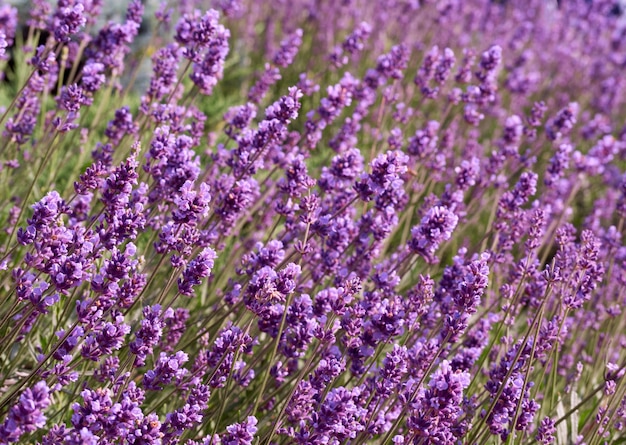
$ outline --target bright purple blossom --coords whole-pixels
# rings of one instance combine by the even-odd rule
[[[183,366],[189,359],[187,354],[181,351],[179,351],[172,355],[161,352],[157,360],[153,369],[146,372],[142,381],[142,385],[148,390],[154,390],[158,391],[162,390],[165,385],[169,385],[173,380],[178,386],[188,372]]]
[[[419,225],[412,228],[411,233],[412,237],[408,245],[412,251],[421,255],[428,261],[431,261],[435,252],[443,242],[449,240],[458,223],[458,216],[453,212],[444,207],[436,206],[428,210],[422,219]]]
[[[274,56],[272,60],[273,64],[279,67],[284,68],[291,65],[302,43],[302,39],[303,33],[302,29],[296,29],[294,32],[284,38],[279,49]]]
[[[40,381],[31,388],[26,388],[20,395],[18,402],[10,408],[9,412],[5,421],[0,427],[0,439],[9,443],[15,443],[19,441],[21,436],[26,433],[30,433],[44,427],[46,423],[46,417],[43,413],[51,403],[50,394],[50,390],[45,381]]]
[[[66,5],[61,7],[61,2],[59,2],[59,8],[55,13],[53,18],[51,31],[54,35],[56,40],[62,43],[68,43],[71,37],[75,34],[86,24],[87,20],[85,14],[85,8],[83,2],[62,2]]]
[[[161,339],[165,322],[163,319],[161,308],[158,304],[151,307],[145,307],[143,311],[143,319],[141,323],[141,327],[137,333],[134,341],[130,343],[130,349],[136,356],[134,366],[140,367],[144,365],[147,357],[153,352],[153,347],[158,344]]]
[[[429,443],[438,444],[452,443],[459,439],[458,434],[462,429],[457,428],[457,423],[463,412],[462,408],[463,394],[464,389],[468,387],[470,382],[470,374],[463,371],[454,371],[447,360],[444,360],[433,376],[429,384],[429,388],[420,394],[407,423],[410,429],[419,437],[425,438]]]
[[[250,416],[243,422],[231,425],[227,427],[227,433],[222,436],[221,439],[223,445],[252,445],[257,430],[256,426],[258,422],[255,416]]]
[[[213,249],[207,247],[200,252],[197,257],[190,261],[184,270],[182,276],[178,281],[178,288],[180,293],[187,296],[194,296],[194,287],[202,283],[202,279],[203,279],[209,276],[214,265],[214,261],[217,257],[217,255]]]

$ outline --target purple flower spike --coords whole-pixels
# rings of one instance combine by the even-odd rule
[[[468,387],[470,382],[470,374],[464,371],[456,371],[452,369],[448,361],[444,360],[431,379],[428,389],[421,394],[420,400],[417,404],[418,408],[409,418],[408,425],[419,437],[424,437],[427,443],[440,444],[455,443],[461,438],[457,435],[464,430],[455,427],[459,418],[463,413],[462,405],[464,389]]]
[[[546,133],[549,139],[554,141],[559,140],[570,132],[576,123],[577,121],[577,116],[579,109],[578,103],[572,102],[558,112],[556,116],[546,125]]]
[[[549,445],[554,443],[555,438],[554,434],[556,433],[555,422],[549,417],[545,417],[541,422],[537,430],[536,440],[543,445]]]
[[[214,88],[217,83],[223,76],[224,62],[229,52],[228,41],[230,37],[229,31],[222,26],[220,24],[215,35],[212,39],[204,56],[200,62],[194,63],[192,72],[189,76],[197,86],[202,94],[208,95],[212,94]]]
[[[184,295],[189,296],[194,296],[194,287],[201,284],[203,278],[209,277],[214,264],[214,260],[218,257],[213,249],[207,247],[195,258],[190,262],[183,272],[183,276],[178,281],[179,292]]]
[[[181,223],[195,225],[199,219],[206,216],[209,210],[209,204],[211,197],[209,190],[209,186],[205,183],[201,183],[198,191],[193,190],[193,181],[186,181],[180,190],[180,194],[176,197],[174,202],[177,208],[173,214],[173,218],[176,223]]]
[[[361,22],[349,36],[345,40],[342,45],[342,49],[346,52],[352,55],[357,53],[363,50],[364,46],[364,42],[370,35],[372,31],[372,26],[365,22]]]
[[[281,43],[281,47],[272,59],[272,63],[278,67],[285,68],[291,65],[302,43],[302,39],[303,33],[302,29],[296,29],[293,33],[287,36]]]
[[[143,381],[143,385],[146,389],[160,391],[166,385],[170,384],[174,379],[177,384],[181,382],[183,378],[188,372],[182,365],[188,361],[188,354],[180,351],[169,357],[166,353],[161,352],[153,370],[149,370],[144,376]]]
[[[420,225],[414,227],[411,231],[412,237],[409,242],[409,246],[412,251],[421,255],[428,261],[434,260],[434,253],[442,242],[449,240],[458,222],[458,216],[453,212],[442,206],[435,206],[430,209],[422,219]]]
[[[77,33],[81,27],[85,25],[87,21],[85,14],[85,9],[82,2],[66,2],[70,5],[58,9],[54,16],[52,24],[52,32],[58,42],[67,43],[70,41],[71,36]]]
[[[130,349],[132,353],[136,355],[134,366],[139,367],[144,365],[148,355],[152,354],[154,346],[160,341],[165,323],[163,319],[160,305],[155,305],[151,307],[145,307],[143,311],[143,319],[141,323],[141,327],[137,333],[134,341],[130,343]]]
[[[458,285],[458,288],[453,291],[453,300],[459,309],[469,314],[475,313],[480,302],[481,297],[488,284],[489,267],[486,262],[491,258],[489,254],[483,253],[479,259],[471,262],[467,268],[467,272]]]
[[[40,381],[31,388],[27,388],[20,396],[18,402],[11,408],[5,422],[0,427],[0,441],[5,441],[9,443],[13,443],[18,442],[21,436],[26,433],[30,433],[44,427],[46,423],[46,418],[43,412],[51,403],[49,396],[50,391],[45,381]]]
[[[256,426],[258,422],[255,416],[249,416],[246,421],[232,425],[227,427],[227,433],[222,436],[221,441],[222,445],[252,445],[257,430]]]
[[[0,31],[0,61],[5,60],[7,60],[6,52],[6,48],[9,46],[6,37],[5,33],[2,31]]]

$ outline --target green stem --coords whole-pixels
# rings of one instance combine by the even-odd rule
[[[41,161],[38,168],[25,196],[22,199],[22,204],[20,208],[20,211],[14,225],[13,226],[9,236],[5,245],[5,251],[8,249],[11,243],[12,239],[16,232],[22,217],[31,194],[35,186],[37,181],[43,170],[44,166],[48,163],[50,156],[53,151],[54,143],[59,133],[55,132],[46,150],[44,157]]]

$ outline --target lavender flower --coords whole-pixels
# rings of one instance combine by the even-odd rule
[[[248,418],[243,422],[231,425],[227,427],[227,433],[222,436],[221,439],[223,445],[252,445],[257,430],[256,426],[258,422],[255,416],[248,416]]]
[[[267,93],[272,85],[273,85],[281,78],[278,68],[273,67],[269,64],[265,64],[264,71],[260,75],[257,81],[251,88],[248,94],[248,100],[253,103],[256,104],[260,103],[263,98]]]
[[[207,406],[210,395],[210,390],[208,386],[204,385],[199,385],[193,388],[185,404],[182,408],[178,409],[172,413],[168,413],[165,421],[161,427],[165,442],[172,442],[178,437],[182,435],[186,430],[190,430],[203,421],[203,413]]]
[[[46,417],[43,413],[51,403],[50,394],[50,390],[45,381],[40,381],[31,388],[25,389],[21,394],[17,403],[10,408],[7,418],[0,427],[0,435],[3,441],[10,443],[18,442],[22,435],[33,432],[44,427],[46,423]]]
[[[399,151],[390,151],[376,157],[371,164],[372,173],[368,174],[362,173],[360,181],[355,184],[355,188],[361,199],[368,201],[374,198],[379,209],[384,209],[388,204],[396,205],[400,203],[403,198],[404,194],[401,188],[403,182],[402,176],[407,170],[408,156]]]
[[[576,118],[579,108],[578,103],[572,102],[566,107],[560,110],[554,118],[550,120],[546,126],[546,134],[550,140],[560,140],[563,136],[568,134],[576,123]]]
[[[352,55],[363,50],[364,45],[364,41],[368,38],[371,33],[372,29],[371,25],[365,22],[361,22],[349,36],[345,40],[342,45],[343,50]]]
[[[512,216],[514,211],[520,208],[523,204],[527,202],[530,197],[536,193],[537,175],[531,172],[524,172],[513,190],[505,193],[499,201],[498,210],[498,215],[502,217],[506,215]]]
[[[141,327],[137,333],[134,341],[130,343],[130,349],[132,353],[136,355],[134,366],[140,367],[144,365],[147,357],[153,352],[153,348],[160,340],[162,335],[165,322],[162,318],[162,311],[159,305],[144,308],[143,315],[144,317],[141,323]]]
[[[142,385],[148,390],[162,390],[164,385],[169,385],[174,379],[176,384],[179,384],[188,372],[182,365],[188,361],[188,355],[182,351],[178,351],[173,355],[169,356],[165,353],[161,352],[154,368],[146,372],[142,381]]]
[[[207,45],[207,49],[205,54],[201,61],[194,62],[192,73],[189,75],[192,80],[198,87],[201,93],[208,95],[212,94],[214,88],[218,81],[223,75],[224,61],[229,51],[228,42],[230,35],[229,31],[221,25],[217,25],[213,35],[208,43],[203,41],[203,45]]]
[[[409,427],[417,437],[426,439],[429,443],[438,444],[450,443],[458,440],[458,435],[457,423],[462,413],[463,390],[469,386],[470,378],[467,372],[452,370],[448,361],[444,360],[430,381],[429,388],[421,394],[414,410],[407,423]]]
[[[143,112],[147,113],[147,109],[146,104],[151,101],[158,101],[170,94],[177,80],[177,71],[180,59],[180,49],[177,44],[171,43],[157,51],[152,58],[153,69],[153,74],[150,79],[150,83],[142,101]]]
[[[543,445],[549,445],[553,443],[555,439],[554,434],[557,431],[554,425],[554,421],[549,417],[545,417],[542,421],[537,431],[536,440]]]
[[[58,42],[64,43],[68,43],[72,35],[76,34],[79,30],[82,27],[86,24],[87,20],[85,16],[85,8],[82,2],[67,2],[65,6],[60,6],[55,13],[53,18],[51,30]]]
[[[18,25],[18,10],[13,6],[7,4],[0,7],[0,31],[4,35],[4,39],[7,46],[11,46],[14,44],[14,40],[16,33]]]
[[[252,103],[247,103],[247,104],[230,108],[224,117],[228,125],[225,131],[227,135],[234,139],[236,135],[247,127],[256,116],[256,106]]]
[[[319,412],[314,413],[311,423],[315,428],[312,435],[322,442],[327,441],[331,441],[335,442],[357,437],[358,433],[364,429],[364,425],[360,422],[367,411],[359,405],[358,398],[361,393],[361,389],[357,387],[351,390],[341,387],[331,389],[324,402],[320,407]]]
[[[190,225],[195,225],[198,220],[206,216],[209,210],[208,205],[211,199],[209,192],[209,186],[205,183],[201,183],[198,191],[193,190],[193,181],[186,181],[184,185],[179,189],[180,194],[173,200],[177,208],[173,214],[173,220],[177,223],[182,223]]]
[[[451,342],[455,342],[466,329],[468,325],[469,317],[476,312],[488,283],[489,268],[487,262],[490,258],[489,254],[483,253],[480,258],[469,263],[466,268],[462,277],[457,278],[456,288],[450,290],[452,300],[456,307],[456,311],[447,315],[444,320],[442,335]]]
[[[377,390],[381,397],[389,397],[397,387],[397,386],[401,381],[403,375],[407,373],[407,348],[395,345],[393,350],[386,357],[383,363],[383,366],[380,371],[381,380],[377,382]]]
[[[412,228],[411,233],[412,237],[408,245],[412,251],[421,255],[428,261],[432,261],[435,252],[441,243],[450,239],[453,231],[456,227],[458,222],[458,216],[446,208],[439,206],[435,206],[430,209],[422,219],[419,225]]]
[[[214,250],[210,248],[205,248],[198,256],[191,261],[189,263],[183,272],[183,276],[178,281],[178,288],[180,293],[187,296],[193,296],[194,292],[193,288],[201,283],[203,278],[207,278],[210,274],[217,256]]]
[[[287,66],[291,65],[302,43],[302,39],[303,33],[302,29],[297,29],[292,33],[285,37],[281,43],[280,48],[273,57],[272,62],[275,65],[282,68],[286,68]]]
[[[347,64],[350,56],[354,56],[363,51],[365,42],[369,37],[372,31],[371,25],[366,22],[362,22],[356,26],[352,33],[349,34],[340,46],[336,46],[330,56],[331,63],[337,67]]]
[[[244,7],[241,0],[219,0],[214,2],[220,9],[225,16],[231,18],[239,18],[244,11]]]
[[[138,130],[137,126],[133,121],[133,117],[130,111],[129,107],[123,107],[115,111],[115,116],[113,120],[109,122],[105,131],[105,135],[110,139],[111,143],[115,145],[119,144],[125,135],[135,136]]]
[[[94,93],[99,90],[102,85],[106,82],[106,77],[104,73],[105,68],[103,64],[92,60],[89,60],[83,69],[83,75],[81,81],[82,86],[86,91],[90,93]]]
[[[8,119],[5,128],[3,132],[3,136],[20,146],[26,143],[32,137],[36,124],[41,105],[39,95],[45,88],[45,79],[37,73],[34,73],[32,78],[26,86],[22,95],[16,100],[16,114]]]
[[[112,317],[113,322],[105,322],[98,324],[94,332],[88,334],[81,348],[81,354],[86,358],[96,361],[102,356],[112,354],[114,350],[118,350],[122,347],[125,337],[130,331],[130,326],[124,323],[124,317],[120,314],[115,314]]]
[[[417,131],[413,137],[409,139],[409,143],[406,151],[411,155],[418,157],[420,160],[428,157],[434,153],[437,147],[438,141],[437,133],[441,125],[436,121],[429,121],[423,129]]]
[[[7,40],[4,31],[0,31],[0,61],[5,60],[7,60],[6,51],[6,49],[9,45]]]

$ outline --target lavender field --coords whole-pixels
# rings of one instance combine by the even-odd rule
[[[0,444],[83,445],[325,445],[626,444],[626,244],[626,10],[617,0],[186,0],[174,1],[34,0],[0,7]]]

